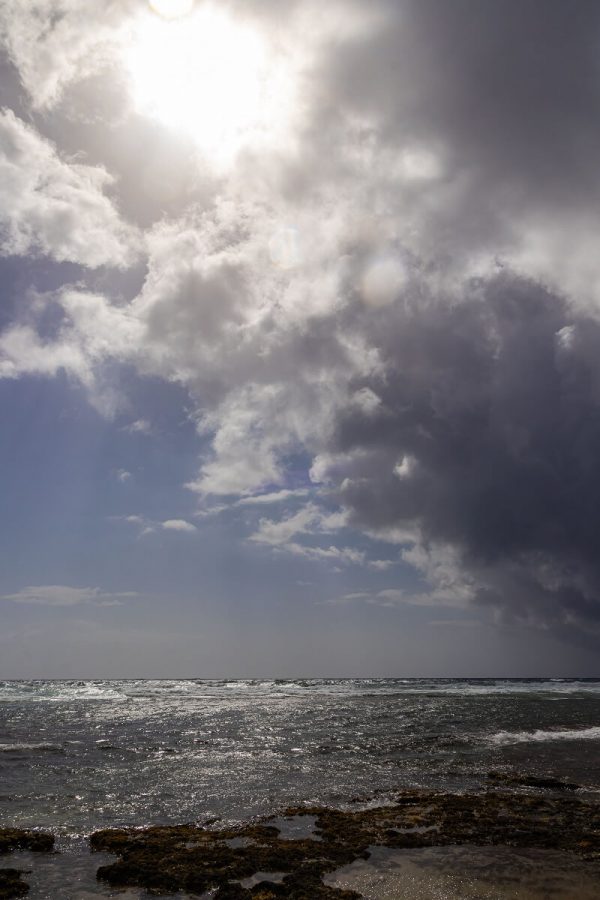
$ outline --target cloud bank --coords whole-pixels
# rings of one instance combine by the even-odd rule
[[[121,592],[117,593],[105,592],[96,587],[76,587],[60,585],[25,586],[15,593],[2,595],[0,599],[18,604],[29,604],[52,607],[71,607],[83,605],[106,606],[121,605],[123,600],[138,597],[136,592]]]

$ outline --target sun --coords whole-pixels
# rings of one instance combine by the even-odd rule
[[[194,0],[150,0],[150,10],[137,21],[131,38],[125,50],[125,63],[129,76],[132,99],[137,111],[194,140],[201,151],[215,164],[228,165],[241,149],[276,141],[284,135],[289,124],[292,82],[290,69],[269,43],[268,37],[244,22],[238,22],[223,9],[208,4],[194,5]]]

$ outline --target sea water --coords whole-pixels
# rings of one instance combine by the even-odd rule
[[[387,793],[406,786],[455,790],[482,790],[489,770],[552,775],[582,784],[583,792],[594,796],[600,789],[600,680],[414,679],[178,680],[0,681],[0,824],[51,830],[82,872],[75,899],[97,891],[92,876],[99,861],[87,855],[86,835],[102,827],[184,822],[230,824],[273,813],[288,805],[315,804],[345,805],[358,797],[385,803]],[[66,896],[45,887],[53,860],[31,863],[35,869],[31,898]],[[15,854],[0,861],[0,865],[22,865]]]

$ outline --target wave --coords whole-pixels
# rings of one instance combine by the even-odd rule
[[[502,746],[511,744],[537,742],[573,740],[600,740],[600,726],[596,726],[582,729],[542,730],[513,732],[503,731],[497,733],[491,736],[489,740],[493,744]]]
[[[552,679],[453,679],[403,678],[338,678],[270,679],[147,679],[64,681],[57,680],[9,681],[0,682],[0,702],[41,702],[62,703],[84,701],[138,701],[148,698],[172,700],[207,700],[211,699],[240,700],[262,697],[294,697],[312,695],[358,696],[449,695],[466,697],[484,695],[534,695],[549,699],[559,699],[563,697],[598,695],[600,691],[600,680]]]
[[[47,752],[63,752],[63,748],[59,745],[50,743],[0,743],[0,753],[16,753]]]
[[[46,680],[42,681],[12,682],[8,681],[0,682],[0,702],[22,703],[27,702],[49,702],[54,703],[78,701],[90,701],[103,700],[122,701],[127,699],[126,695],[112,683],[107,681],[100,682],[92,681],[65,681]]]

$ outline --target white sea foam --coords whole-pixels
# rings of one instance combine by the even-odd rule
[[[118,690],[114,684],[106,681],[100,682],[87,681],[75,682],[49,680],[47,681],[12,682],[0,682],[0,702],[51,702],[55,703],[77,701],[104,700],[126,700],[125,694]]]
[[[581,729],[547,730],[523,731],[517,732],[501,731],[491,736],[490,743],[498,745],[505,745],[521,743],[573,740],[600,740],[600,726]]]
[[[452,680],[418,678],[364,679],[351,678],[343,679],[322,678],[289,680],[251,679],[228,680],[222,679],[125,680],[0,682],[0,702],[44,702],[63,703],[83,701],[109,701],[118,702],[151,698],[170,700],[178,698],[207,700],[220,698],[228,702],[243,699],[252,700],[257,697],[301,697],[307,695],[317,695],[349,697],[356,696],[448,695],[466,697],[476,695],[535,695],[550,700],[557,700],[567,696],[577,698],[600,694],[600,681],[587,681],[563,679],[535,680],[488,679]]]
[[[29,752],[42,752],[47,751],[62,752],[62,747],[56,744],[48,743],[20,743],[0,743],[0,753]]]

